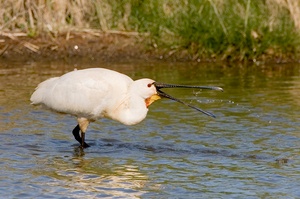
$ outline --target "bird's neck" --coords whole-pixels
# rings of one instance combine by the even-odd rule
[[[132,125],[136,124],[140,122],[146,117],[148,110],[148,109],[146,106],[145,100],[139,97],[135,96],[130,96],[132,97],[128,97],[127,100],[124,100],[119,107],[116,114],[117,118],[113,118],[116,119],[126,125]]]

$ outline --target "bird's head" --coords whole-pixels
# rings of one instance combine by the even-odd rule
[[[140,94],[145,100],[146,105],[147,107],[149,106],[155,101],[162,98],[167,98],[183,104],[187,106],[205,114],[212,117],[216,116],[211,113],[203,110],[199,108],[193,106],[176,98],[171,96],[165,92],[161,91],[161,89],[166,88],[185,88],[204,89],[215,90],[219,91],[223,91],[224,90],[220,87],[208,86],[194,86],[184,85],[170,84],[155,82],[154,80],[148,79],[142,79],[135,81],[139,83],[137,83],[137,88],[136,88]]]
[[[154,80],[143,78],[145,79],[140,79],[135,81],[134,83],[133,92],[134,92],[144,99],[145,99],[145,103],[147,108],[155,101],[161,98],[158,94],[156,87],[154,85]]]

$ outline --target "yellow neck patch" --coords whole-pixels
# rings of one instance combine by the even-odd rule
[[[155,101],[159,99],[161,99],[161,97],[159,95],[155,94],[150,97],[146,99],[145,98],[145,103],[147,108]]]

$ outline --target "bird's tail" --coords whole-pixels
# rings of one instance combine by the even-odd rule
[[[42,104],[44,100],[47,96],[47,95],[52,88],[54,84],[52,82],[59,78],[57,77],[53,77],[55,78],[51,78],[40,83],[36,88],[34,93],[32,94],[30,99],[31,103],[31,104],[35,105]]]

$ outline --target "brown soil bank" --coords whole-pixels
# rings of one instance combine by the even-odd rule
[[[21,61],[58,60],[83,59],[93,61],[120,61],[132,59],[156,59],[156,56],[147,51],[143,43],[146,39],[134,34],[112,33],[108,34],[100,33],[73,33],[60,35],[54,38],[49,35],[47,36],[40,36],[32,38],[22,34],[12,34],[8,33],[0,35],[0,61],[12,61],[16,60]]]
[[[152,60],[181,61],[214,62],[223,61],[221,62],[232,61],[226,58],[219,58],[214,57],[202,58],[196,57],[184,50],[175,51],[164,49],[158,49],[155,45],[151,45],[150,39],[146,36],[142,36],[137,33],[123,32],[116,31],[112,33],[92,32],[72,32],[59,35],[54,37],[50,34],[46,35],[42,35],[35,37],[30,37],[23,33],[0,33],[0,61],[65,61],[78,60],[78,59],[86,61],[104,61],[119,62],[133,60]],[[298,62],[300,61],[297,57],[289,55],[281,57],[263,55],[260,60],[246,60],[252,62],[275,63]]]

